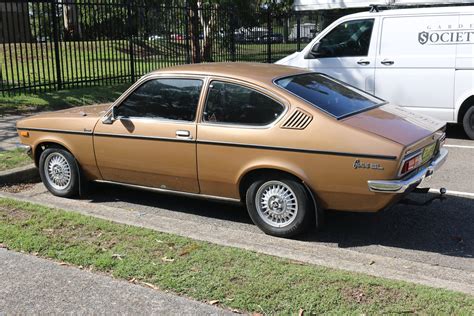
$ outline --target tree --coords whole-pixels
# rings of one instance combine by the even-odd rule
[[[82,37],[81,26],[79,22],[79,11],[75,3],[75,0],[63,0],[63,13],[64,35],[64,39],[79,39]]]

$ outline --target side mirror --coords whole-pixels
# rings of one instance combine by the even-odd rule
[[[313,59],[321,57],[325,56],[324,55],[319,49],[321,43],[319,42],[315,44],[307,54],[306,53],[305,59]]]
[[[117,118],[116,109],[115,105],[111,110],[108,116],[105,117],[102,122],[104,124],[112,124]]]

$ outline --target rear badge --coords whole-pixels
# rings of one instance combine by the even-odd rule
[[[369,169],[380,170],[384,170],[384,169],[380,164],[376,163],[374,163],[362,162],[358,159],[354,161],[353,165],[354,169]]]

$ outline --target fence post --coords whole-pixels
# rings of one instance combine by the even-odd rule
[[[235,32],[236,24],[237,24],[235,20],[236,18],[235,12],[237,12],[236,8],[232,5],[233,6],[230,6],[231,11],[227,10],[226,14],[229,15],[230,13],[230,37],[231,35],[230,45],[231,61],[234,62],[236,61],[236,51]]]
[[[188,3],[188,1],[185,1],[184,7],[185,19],[185,34],[186,54],[186,63],[189,64],[191,63],[190,50],[190,42],[191,38],[189,30],[189,26],[190,16],[189,18],[190,7]]]
[[[271,47],[272,26],[271,15],[271,6],[269,5],[267,9],[267,63],[271,63],[272,54]]]
[[[50,9],[53,32],[53,40],[55,57],[56,69],[57,88],[58,90],[62,89],[62,85],[60,55],[59,39],[58,26],[58,20],[56,14],[56,0],[51,0],[51,11]]]
[[[135,82],[135,66],[134,61],[133,40],[133,26],[132,21],[131,2],[132,0],[126,0],[127,6],[127,22],[129,41],[130,61],[130,68],[131,82]]]
[[[297,51],[301,51],[301,36],[300,31],[301,31],[300,27],[301,25],[301,21],[299,13],[297,11],[296,15],[297,19]]]

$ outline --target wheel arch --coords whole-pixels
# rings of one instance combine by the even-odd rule
[[[464,99],[464,100],[460,105],[457,117],[457,121],[458,123],[462,123],[464,115],[470,107],[470,106],[474,106],[474,94],[473,94]]]
[[[33,153],[34,157],[34,162],[37,167],[39,166],[39,160],[42,153],[43,152],[48,148],[60,148],[65,150],[72,154],[74,156],[73,152],[63,143],[59,141],[55,140],[51,140],[47,139],[49,140],[42,140],[35,145]]]

